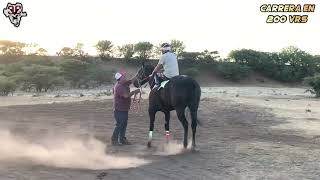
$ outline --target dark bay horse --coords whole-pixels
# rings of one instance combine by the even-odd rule
[[[177,116],[183,126],[184,130],[184,140],[183,142],[184,148],[187,148],[188,142],[188,122],[185,115],[185,110],[188,106],[191,115],[192,139],[192,149],[194,150],[196,146],[195,139],[197,125],[199,122],[197,118],[197,114],[200,100],[201,93],[201,89],[199,85],[193,78],[186,76],[176,76],[170,79],[170,80],[165,87],[159,90],[153,88],[155,85],[154,77],[148,77],[151,75],[154,68],[152,65],[147,65],[143,64],[136,75],[136,79],[133,83],[135,87],[140,87],[148,82],[151,89],[149,96],[149,107],[148,109],[150,121],[148,147],[151,147],[152,138],[152,134],[154,129],[154,124],[156,112],[160,111],[165,114],[165,127],[167,138],[169,134],[170,111],[176,110]]]

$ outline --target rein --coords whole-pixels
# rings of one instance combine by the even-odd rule
[[[150,78],[148,77],[147,77],[141,80],[138,78],[137,77],[138,73],[141,69],[136,73],[136,75],[135,76],[137,80],[140,91],[139,93],[135,94],[133,99],[132,102],[132,110],[136,112],[137,113],[139,113],[141,109],[141,105],[140,105],[142,97],[142,87],[141,82],[145,81],[146,80]],[[139,94],[139,96],[137,99],[137,94]],[[145,75],[145,73],[143,70],[143,74]]]
[[[138,80],[140,91],[139,93],[135,94],[133,99],[132,102],[132,110],[136,112],[137,113],[139,113],[141,109],[140,103],[142,98],[142,87],[139,80]],[[137,100],[137,94],[139,94],[139,98]]]

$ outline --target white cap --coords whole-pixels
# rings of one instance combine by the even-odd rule
[[[118,80],[122,77],[122,74],[120,73],[116,73],[115,75],[115,79]]]

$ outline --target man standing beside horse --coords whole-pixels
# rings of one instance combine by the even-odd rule
[[[126,132],[128,117],[128,112],[130,108],[131,102],[131,96],[136,95],[134,94],[140,93],[140,89],[136,89],[136,90],[130,92],[130,84],[132,84],[134,78],[130,80],[126,80],[126,73],[124,72],[119,72],[115,74],[115,78],[117,82],[113,89],[114,97],[114,115],[116,122],[116,126],[115,128],[111,139],[112,145],[128,145],[132,144],[127,140],[126,136]]]

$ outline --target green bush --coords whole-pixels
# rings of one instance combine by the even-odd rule
[[[16,84],[12,81],[5,77],[0,77],[0,95],[3,96],[8,96],[10,92],[11,93],[13,94],[13,93],[16,89]]]
[[[318,99],[320,96],[320,74],[316,74],[316,75],[312,77],[308,77],[304,79],[304,83],[312,87],[311,88],[309,91],[314,94],[315,94]]]
[[[18,62],[16,63],[15,63],[7,65],[6,66],[4,71],[3,74],[4,75],[9,77],[14,75],[22,71],[23,71],[23,67],[24,67],[23,63],[19,62]]]
[[[233,81],[238,81],[248,76],[251,71],[250,67],[249,67],[246,65],[242,65],[237,63],[231,62],[222,62],[224,63],[220,63],[217,67],[217,72],[226,79]]]
[[[86,88],[100,86],[100,85],[110,83],[112,80],[112,74],[113,72],[107,68],[103,67],[103,62],[98,60],[87,61],[83,61],[74,59],[69,59],[65,60],[60,63],[60,67],[62,72],[62,74],[66,80],[70,82],[71,86],[74,88],[82,88],[82,87]]]
[[[313,56],[310,54],[303,51],[296,47],[291,46],[283,49],[280,53],[274,53],[262,52],[248,49],[236,50],[230,52],[229,57],[236,62],[240,64],[247,65],[256,71],[264,75],[283,82],[301,82],[305,77],[312,76],[318,71],[319,73],[319,64],[320,62],[317,56]]]
[[[30,55],[26,56],[19,62],[27,66],[34,65],[32,64],[47,66],[54,66],[55,64],[49,57],[41,56]]]
[[[200,73],[198,69],[194,68],[188,68],[184,70],[182,70],[182,74],[187,75],[191,77],[195,77],[199,75]]]
[[[89,67],[89,63],[82,61],[74,59],[66,59],[60,63],[60,67],[63,75],[66,80],[70,81],[72,87],[78,87],[78,89],[81,85],[85,85],[89,81],[88,74]]]
[[[90,67],[88,73],[89,79],[99,86],[103,85],[101,84],[106,84],[111,82],[112,80],[113,72],[110,70],[98,65],[95,65]]]
[[[43,91],[47,92],[50,89],[54,88],[58,86],[63,85],[63,79],[60,75],[60,71],[59,68],[55,67],[46,66],[38,65],[30,65],[32,66],[27,66],[23,68],[23,70],[19,73],[18,73],[11,77],[15,82],[20,84],[21,85],[23,90],[29,90],[34,89],[38,92],[42,92]]]
[[[1,64],[0,65],[0,76],[3,76],[5,73],[5,65]]]

